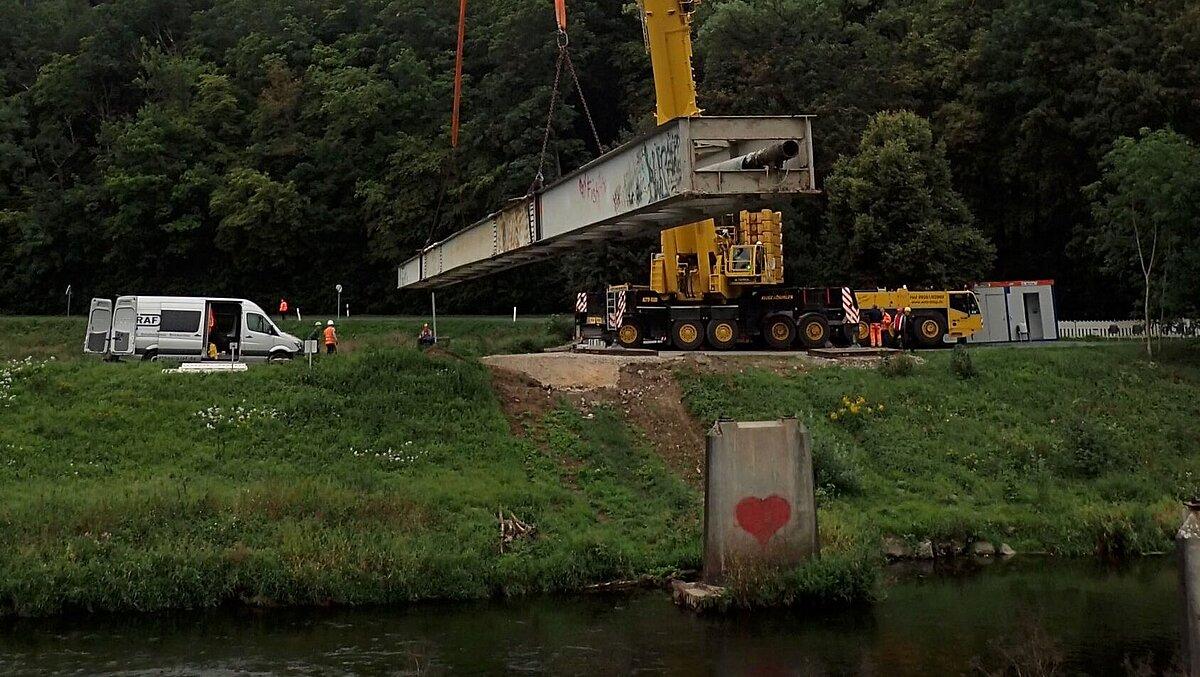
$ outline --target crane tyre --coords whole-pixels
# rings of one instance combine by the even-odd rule
[[[690,351],[698,348],[704,343],[704,331],[699,320],[677,320],[672,324],[671,333],[672,344],[678,349]]]
[[[793,320],[787,315],[774,315],[766,318],[763,323],[762,332],[764,339],[769,347],[778,350],[785,350],[791,347],[796,338],[796,326]]]
[[[636,348],[641,347],[643,340],[643,334],[638,324],[630,320],[625,320],[618,329],[616,333],[616,341],[622,348]]]
[[[869,346],[870,342],[870,329],[868,323],[860,321],[854,328],[854,338],[858,345],[863,346]]]
[[[797,324],[798,333],[803,346],[808,349],[824,347],[829,338],[830,330],[827,320],[821,315],[817,313],[807,313],[800,318]]]
[[[927,348],[935,347],[943,343],[943,339],[947,332],[946,319],[934,313],[916,313],[913,317],[912,331],[919,346]]]
[[[735,346],[737,338],[737,328],[735,320],[723,319],[714,319],[709,321],[707,325],[706,336],[708,345],[717,350],[728,350]]]

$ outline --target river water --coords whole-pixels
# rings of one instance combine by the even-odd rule
[[[1065,562],[1029,557],[948,572],[917,568],[889,568],[885,598],[870,606],[833,611],[793,610],[702,616],[680,611],[661,590],[465,603],[420,604],[402,608],[277,610],[226,609],[192,613],[0,621],[0,674],[184,674],[279,673],[302,674],[599,674],[662,673],[682,675],[914,675],[981,674],[1011,665],[1026,667],[1039,658],[1063,668],[1061,674],[1128,674],[1128,666],[1156,675],[1178,660],[1181,613],[1176,565],[1172,558],[1147,558],[1114,570],[1092,562]]]

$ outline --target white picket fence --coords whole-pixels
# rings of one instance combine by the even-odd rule
[[[1122,339],[1145,338],[1145,323],[1140,321],[1060,321],[1056,322],[1060,339],[1075,339],[1087,337],[1096,337],[1108,339]],[[1153,321],[1150,326],[1150,336],[1157,338],[1184,338],[1200,336],[1200,320],[1183,319],[1163,322]]]

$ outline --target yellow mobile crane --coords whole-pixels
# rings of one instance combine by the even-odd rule
[[[880,289],[874,290],[859,290],[854,293],[860,308],[876,307],[887,311],[894,316],[907,308],[911,310],[911,320],[906,328],[918,346],[933,347],[950,340],[964,341],[982,329],[983,320],[977,298],[973,292],[968,290],[936,290],[914,291],[904,288],[895,290]],[[860,328],[858,339],[863,343],[868,339],[865,325]]]
[[[696,349],[705,343],[716,349],[731,349],[736,343],[760,337],[777,350],[792,347],[798,336],[806,347],[821,347],[829,340],[848,345],[857,333],[857,312],[854,297],[844,288],[779,288],[784,282],[781,213],[772,210],[744,211],[719,219],[707,219],[670,228],[661,232],[661,251],[651,259],[649,286],[622,285],[610,287],[601,304],[581,293],[576,306],[581,335],[614,340],[624,347],[640,346],[645,340],[668,340],[681,349]],[[700,116],[692,67],[691,18],[697,2],[684,0],[640,0],[645,39],[651,59],[657,103],[657,120],[661,126],[677,118]],[[787,140],[727,162],[730,170],[778,170],[801,151],[796,140]],[[587,312],[587,308],[605,307],[605,316]]]

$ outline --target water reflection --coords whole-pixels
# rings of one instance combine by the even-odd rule
[[[1028,654],[1059,660],[1067,673],[1124,674],[1126,659],[1158,672],[1177,656],[1179,612],[1176,572],[1172,559],[1147,559],[1117,570],[1085,562],[1060,562],[1033,558],[952,572],[908,568],[890,570],[886,598],[871,607],[834,611],[795,610],[701,618],[675,609],[663,591],[476,603],[425,604],[399,609],[260,611],[240,609],[181,614],[0,622],[0,674],[292,673],[297,674],[491,674],[495,673],[741,675],[921,675],[992,671]]]

